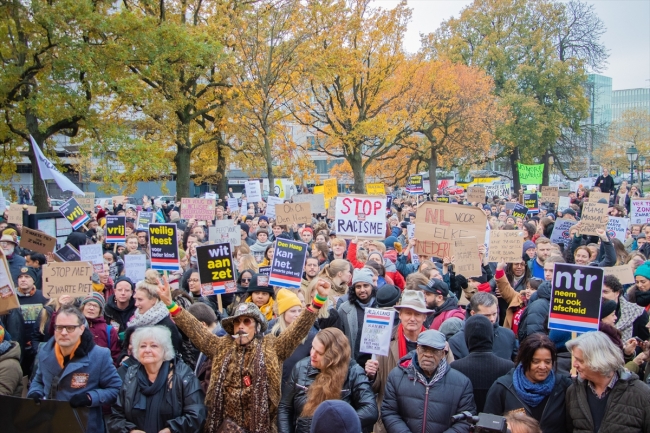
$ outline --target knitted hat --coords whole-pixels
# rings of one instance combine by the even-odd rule
[[[361,425],[359,417],[355,410],[350,404],[340,400],[326,400],[319,405],[313,416],[310,429],[310,433],[328,433],[332,432],[345,433],[358,433],[361,429]]]
[[[131,287],[132,291],[133,290],[135,289],[135,285],[128,276],[121,276],[117,278],[114,283],[114,287],[117,287],[118,283],[124,281],[128,282]]]
[[[297,295],[291,291],[283,288],[278,291],[276,295],[276,299],[278,307],[278,314],[282,314],[288,310],[294,307],[302,305]]]
[[[266,229],[262,228],[258,228],[258,230],[256,232],[256,237],[257,237],[261,234],[265,234],[268,238],[268,231]]]
[[[273,287],[268,284],[269,279],[267,275],[258,274],[254,274],[251,279],[249,286],[246,291],[246,293],[251,294],[255,292],[264,292],[269,293],[272,297],[274,293]]]
[[[444,334],[447,340],[448,340],[459,332],[463,327],[463,321],[456,317],[451,317],[443,321],[439,328],[439,331]]]
[[[250,229],[250,228],[248,224],[244,223],[240,223],[240,229],[244,231],[248,236]]]
[[[639,266],[637,268],[634,274],[636,276],[640,276],[645,277],[645,278],[650,280],[650,261],[645,262]]]
[[[27,275],[31,277],[35,284],[38,280],[38,274],[36,269],[32,267],[25,266],[21,267],[21,268],[18,276]]]
[[[388,236],[383,242],[387,250],[394,250],[395,248],[395,243],[399,242],[395,236]]]
[[[380,263],[384,264],[384,259],[382,253],[378,251],[374,251],[370,253],[369,252],[367,259],[367,261],[370,261],[370,257],[371,257],[374,255],[378,255],[380,258]]]
[[[612,313],[616,311],[617,307],[618,306],[616,302],[612,300],[604,300],[601,305],[600,317],[600,321],[601,320],[612,314]]]
[[[563,211],[563,215],[573,215],[571,216],[576,217],[576,213],[573,209],[569,208],[568,208]]]
[[[105,307],[105,300],[101,293],[95,292],[91,293],[93,294],[87,296],[82,300],[81,305],[81,309],[83,310],[84,305],[88,303],[89,302],[94,302],[99,306],[100,310],[100,316],[103,312]]]
[[[366,268],[359,269],[355,269],[353,275],[351,286],[354,287],[358,283],[367,283],[374,287],[373,278],[373,274],[371,270]]]
[[[525,241],[523,245],[523,253],[526,253],[527,250],[533,248],[531,249],[536,249],[536,247],[535,243],[529,240],[527,241]]]
[[[393,285],[386,284],[378,289],[376,296],[377,303],[380,308],[392,307],[396,305],[400,298],[401,294],[399,289]]]
[[[307,231],[313,234],[313,229],[310,227],[304,227],[301,232],[301,233]]]
[[[268,217],[265,215],[261,215],[258,220],[258,223],[262,221],[264,221],[268,223],[269,221]]]

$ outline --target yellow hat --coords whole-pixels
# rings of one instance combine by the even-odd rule
[[[297,295],[291,291],[287,289],[280,289],[276,295],[276,299],[278,307],[278,314],[282,314],[288,310],[296,306],[302,306],[302,305]]]

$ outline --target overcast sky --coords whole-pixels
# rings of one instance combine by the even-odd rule
[[[644,87],[650,87],[650,0],[586,0],[588,4],[593,4],[596,12],[607,28],[602,40],[610,53],[608,64],[601,74],[612,77],[614,90]],[[461,10],[473,2],[465,0],[408,0],[409,7],[413,9],[412,20],[409,26],[405,42],[406,49],[410,52],[418,51],[420,45],[419,34],[432,32],[438,28],[441,22],[452,16],[458,17]],[[398,4],[397,0],[374,0],[380,7],[391,8]]]

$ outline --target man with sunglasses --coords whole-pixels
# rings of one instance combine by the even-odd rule
[[[28,398],[34,399],[37,403],[44,399],[66,401],[74,408],[89,407],[87,432],[105,432],[101,406],[115,404],[122,382],[113,364],[109,349],[95,345],[93,335],[86,328],[84,315],[73,306],[63,305],[56,316],[54,330],[54,339],[50,339],[39,351],[38,368],[30,387]]]

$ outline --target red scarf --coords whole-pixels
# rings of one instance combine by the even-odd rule
[[[400,359],[405,356],[408,352],[406,338],[404,335],[403,326],[400,322],[397,329],[398,351],[399,357]],[[423,325],[420,332],[424,332],[426,329]]]

